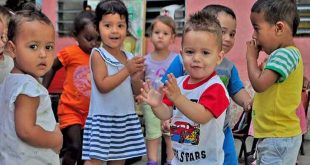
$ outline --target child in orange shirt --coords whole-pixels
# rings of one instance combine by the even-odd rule
[[[44,86],[48,87],[57,70],[64,66],[66,73],[66,78],[64,83],[63,90],[58,107],[58,116],[60,125],[64,138],[64,144],[61,155],[62,157],[62,164],[69,165],[73,165],[77,162],[79,164],[84,162],[81,161],[82,141],[83,129],[84,127],[89,108],[90,94],[91,86],[89,76],[89,59],[92,48],[99,46],[98,38],[99,36],[94,24],[95,14],[92,12],[86,11],[81,13],[74,19],[73,30],[73,35],[79,45],[74,45],[63,48],[58,54],[54,61],[53,67],[45,76],[43,80]]]

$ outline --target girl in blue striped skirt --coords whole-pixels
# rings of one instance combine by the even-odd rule
[[[106,0],[100,2],[96,8],[96,24],[99,31],[102,42],[102,47],[93,49],[90,59],[90,74],[92,87],[89,113],[86,122],[83,139],[83,148],[82,159],[86,160],[85,164],[101,164],[108,161],[111,164],[124,164],[126,159],[145,155],[146,152],[143,135],[138,117],[135,112],[134,103],[134,94],[138,94],[142,85],[141,77],[144,70],[144,58],[140,56],[135,57],[130,53],[121,50],[122,44],[126,36],[128,25],[128,12],[126,7],[121,0]]]

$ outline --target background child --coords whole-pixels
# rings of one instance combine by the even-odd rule
[[[8,23],[12,14],[8,9],[2,6],[0,6],[0,34],[1,38],[0,45],[0,83],[1,83],[6,75],[9,74],[12,69],[13,69],[14,63],[13,59],[9,55],[6,48],[7,38]]]
[[[176,79],[173,74],[169,74],[167,82],[158,91],[154,90],[149,81],[145,84],[141,94],[137,98],[148,103],[158,118],[165,120],[172,118],[171,125],[171,137],[175,156],[171,164],[223,164],[224,159],[223,144],[224,138],[223,127],[225,116],[225,111],[229,104],[229,97],[225,87],[215,72],[215,67],[221,63],[223,57],[221,29],[217,19],[215,17],[200,11],[190,16],[189,20],[186,22],[182,39],[182,55],[185,68],[189,75],[180,77]],[[165,94],[165,96],[162,103],[162,95]]]
[[[1,150],[0,155],[0,164],[59,164],[59,158],[58,153],[62,146],[62,134],[55,120],[51,106],[51,101],[47,90],[39,82],[39,77],[43,76],[52,67],[55,42],[55,31],[52,22],[42,13],[35,9],[17,12],[15,17],[10,21],[8,31],[9,49],[14,60],[14,67],[10,74],[6,78],[1,86],[0,103],[1,110],[0,121],[0,137],[1,141],[0,146]]]
[[[92,48],[100,46],[98,40],[99,35],[94,24],[95,16],[94,12],[87,11],[89,12],[81,12],[74,20],[72,34],[79,45],[74,45],[63,48],[58,54],[54,61],[52,68],[45,76],[43,80],[43,84],[48,87],[57,70],[64,67],[66,72],[66,77],[58,108],[58,116],[60,125],[64,138],[64,143],[61,155],[62,157],[62,164],[67,165],[73,165],[77,162],[79,164],[84,164],[81,160],[83,130],[88,112],[91,88],[89,66],[89,59]]]
[[[143,136],[139,119],[135,112],[134,101],[134,94],[138,94],[139,90],[142,85],[142,78],[144,70],[144,58],[140,56],[133,57],[130,53],[122,51],[121,47],[126,36],[128,25],[128,12],[126,7],[122,1],[118,0],[106,0],[99,3],[96,8],[96,25],[103,43],[101,47],[93,50],[90,57],[91,77],[91,83],[92,87],[89,113],[87,119],[83,139],[83,153],[82,157],[86,165],[91,164],[98,164],[102,165],[103,162],[108,162],[108,164],[124,164],[126,159],[145,155],[146,151]],[[121,105],[119,100],[122,101]]]
[[[244,108],[247,111],[251,109],[252,100],[250,95],[246,91],[242,82],[239,76],[238,71],[236,67],[233,62],[226,58],[224,58],[220,65],[216,66],[216,72],[220,77],[227,89],[230,97],[240,106]],[[236,28],[236,18],[235,14],[232,9],[222,5],[208,5],[203,8],[203,11],[212,15],[216,16],[220,23],[222,30],[222,49],[226,55],[231,49],[234,45],[235,40]],[[229,127],[230,119],[231,121],[229,107],[226,112],[226,116],[224,126],[224,131],[225,135],[224,144],[223,148],[225,153],[225,159],[224,164],[231,165],[237,165],[238,161],[235,149],[234,140],[231,128]]]
[[[301,143],[301,130],[298,116],[296,114],[296,110],[301,100],[301,95],[303,79],[303,64],[301,55],[293,40],[293,36],[296,32],[299,22],[296,3],[292,0],[257,0],[252,7],[250,18],[254,29],[253,40],[247,42],[247,51],[246,56],[249,79],[256,93],[254,97],[253,108],[254,137],[259,138],[257,145],[257,164],[295,164]],[[263,70],[261,70],[257,64],[257,61],[260,51],[263,51],[269,56]]]
[[[153,22],[150,27],[150,32],[149,36],[154,46],[154,51],[150,53],[145,56],[146,69],[145,72],[145,79],[151,81],[153,88],[158,89],[162,78],[165,74],[167,69],[170,65],[173,60],[179,55],[169,50],[169,45],[174,41],[176,32],[176,25],[174,21],[171,17],[167,16],[158,16]],[[157,165],[158,155],[158,151],[160,144],[162,134],[161,121],[156,117],[152,111],[150,106],[146,104],[143,104],[143,114],[146,132],[147,155],[148,159],[147,165]],[[171,145],[171,140],[169,135],[163,134],[165,139],[167,156],[167,164],[170,164],[173,157],[173,153]],[[169,120],[163,122],[169,124]]]

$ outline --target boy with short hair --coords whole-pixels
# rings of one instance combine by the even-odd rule
[[[186,22],[182,39],[182,48],[181,52],[185,69],[188,74],[175,79],[174,74],[169,74],[165,86],[161,86],[159,92],[152,88],[150,81],[144,82],[144,87],[141,91],[141,95],[137,96],[139,100],[148,103],[151,107],[156,116],[162,120],[166,120],[171,118],[171,124],[170,131],[175,158],[172,160],[172,164],[177,165],[181,164],[190,165],[223,164],[224,158],[223,146],[224,136],[223,129],[225,116],[225,112],[229,104],[229,97],[224,85],[215,72],[215,67],[220,64],[223,58],[221,28],[218,21],[215,17],[200,11],[190,16],[189,20]]]
[[[259,138],[257,146],[258,164],[295,164],[301,143],[301,130],[298,117],[296,115],[296,110],[300,102],[303,79],[303,64],[301,55],[293,40],[293,36],[296,32],[299,21],[296,4],[294,0],[257,0],[252,7],[250,18],[254,29],[253,40],[247,42],[247,51],[246,56],[249,79],[256,93],[254,97],[253,110],[254,134],[255,138]],[[262,71],[257,64],[257,60],[260,51],[263,51],[269,56]]]

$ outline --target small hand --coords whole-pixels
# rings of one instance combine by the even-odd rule
[[[165,87],[163,89],[164,92],[167,96],[172,102],[176,101],[179,96],[182,96],[180,89],[177,84],[176,78],[175,78],[173,74],[168,74],[168,79],[165,83]]]
[[[162,102],[162,92],[156,91],[156,90],[152,88],[151,82],[152,81],[148,80],[147,81],[143,83],[143,88],[141,88],[141,94],[136,98],[140,101],[139,102],[143,101],[150,105],[150,106],[155,107],[159,106]]]
[[[252,99],[249,101],[245,101],[243,105],[243,107],[244,111],[248,112],[252,110],[253,99],[252,101]]]
[[[59,140],[59,141],[58,145],[57,145],[51,149],[56,153],[59,154],[63,144],[63,136],[59,127],[59,123],[58,125],[57,123],[53,132],[58,135],[58,138],[54,140]]]
[[[127,69],[130,75],[131,75],[139,71],[144,71],[145,63],[144,65],[145,58],[142,56],[136,56],[131,59],[126,62],[125,66]]]
[[[164,120],[166,121],[162,121],[161,126],[162,124],[162,131],[165,133],[170,132],[170,120]]]
[[[256,40],[252,39],[252,40],[246,42],[247,48],[246,56],[248,60],[250,58],[255,58],[255,60],[258,59],[259,53],[261,49],[260,46],[257,45]]]

